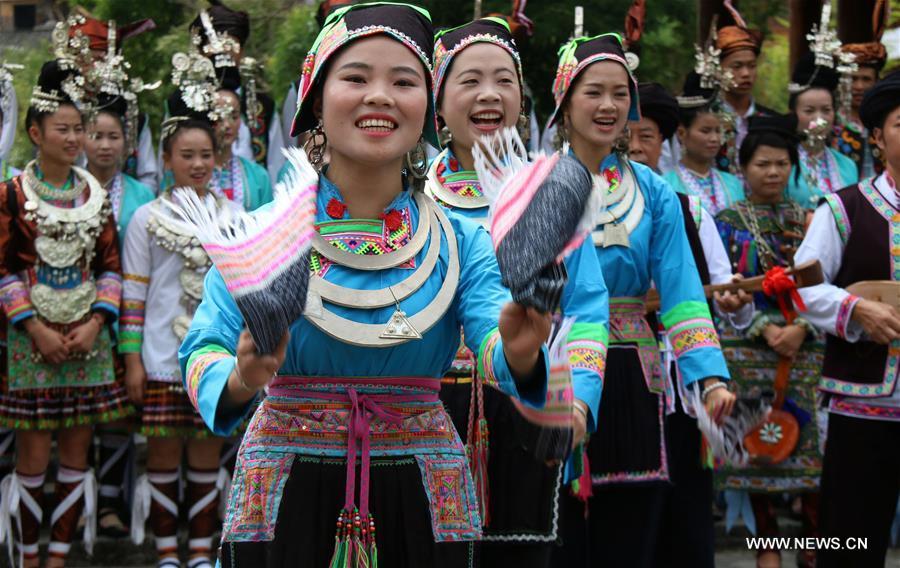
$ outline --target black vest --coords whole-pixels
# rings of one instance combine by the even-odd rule
[[[890,229],[887,219],[872,204],[863,193],[860,184],[841,189],[836,195],[844,207],[849,233],[841,261],[841,267],[832,283],[843,289],[856,282],[868,280],[892,280],[891,271]],[[832,389],[827,387],[829,378],[858,385],[874,385],[883,383],[888,352],[888,347],[864,340],[851,343],[828,333],[823,368],[823,389],[842,394],[847,392],[841,389]]]

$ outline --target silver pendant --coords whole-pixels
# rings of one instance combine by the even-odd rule
[[[421,335],[413,326],[404,312],[398,308],[391,317],[384,330],[379,337],[385,339],[422,339]]]
[[[318,319],[324,319],[324,308],[321,296],[315,293],[308,293],[303,312],[305,316]]]
[[[618,224],[608,224],[604,226],[604,248],[614,246],[622,246],[626,248],[630,248],[630,241],[628,232],[624,223]]]

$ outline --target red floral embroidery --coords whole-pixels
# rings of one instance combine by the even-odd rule
[[[449,164],[451,171],[455,171],[454,172],[459,170],[459,164],[456,158],[452,157],[449,160]]]
[[[616,171],[612,169],[604,169],[603,173],[607,183],[611,185],[616,181],[618,176]]]
[[[391,233],[397,230],[401,227],[403,221],[401,213],[395,209],[392,209],[386,213],[382,214],[381,217],[384,221],[386,226]]]
[[[342,219],[344,214],[347,210],[347,206],[337,199],[333,197],[328,203],[326,207],[326,211],[329,216],[334,219]]]

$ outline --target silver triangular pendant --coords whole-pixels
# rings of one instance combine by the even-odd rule
[[[630,243],[629,234],[623,222],[618,224],[608,224],[604,226],[604,247],[619,246],[630,247]]]
[[[397,309],[391,317],[384,330],[379,337],[385,339],[421,339],[422,335],[418,332],[407,317],[404,311]]]
[[[320,295],[316,293],[310,292],[307,296],[303,313],[308,317],[319,319],[324,319],[324,306]]]

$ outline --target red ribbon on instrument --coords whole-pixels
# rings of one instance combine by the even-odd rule
[[[784,267],[776,266],[766,272],[762,285],[763,291],[767,296],[773,296],[777,299],[780,309],[786,320],[790,323],[794,318],[794,309],[803,313],[807,309],[801,297],[797,291],[797,286],[793,279],[786,273]]]

